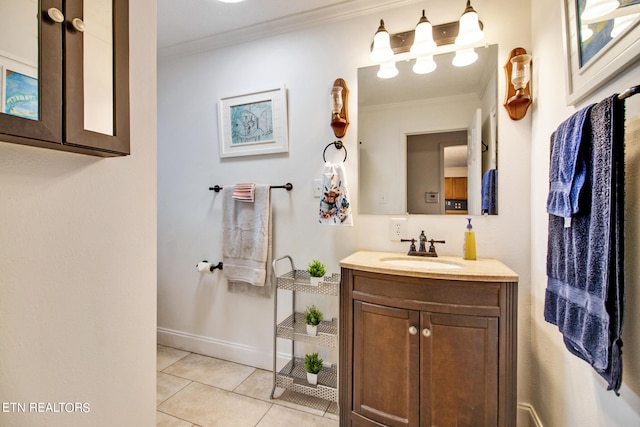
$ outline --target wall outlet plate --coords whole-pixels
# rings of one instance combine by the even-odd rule
[[[407,238],[407,223],[405,218],[390,218],[390,241],[399,241],[403,238]]]

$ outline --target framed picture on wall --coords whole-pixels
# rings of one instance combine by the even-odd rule
[[[620,0],[617,8],[602,15],[594,15],[585,11],[588,0],[563,0],[564,16],[564,37],[567,77],[567,105],[574,105],[579,103],[618,74],[625,70],[640,58],[640,0]],[[621,91],[627,88],[620,88]]]
[[[288,135],[286,89],[283,85],[282,87],[241,95],[223,98],[218,102],[218,118],[220,153],[221,158],[241,156],[249,156],[288,152]]]

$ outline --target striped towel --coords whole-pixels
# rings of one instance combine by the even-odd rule
[[[237,184],[235,185],[232,197],[233,199],[244,202],[249,202],[253,203],[255,199],[255,191],[256,183],[244,183],[242,184]]]

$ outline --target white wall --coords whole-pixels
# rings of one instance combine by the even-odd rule
[[[335,78],[344,77],[351,91],[350,108],[351,125],[344,140],[349,153],[346,165],[355,209],[358,194],[357,121],[357,67],[369,66],[368,49],[381,16],[391,32],[413,28],[423,6],[414,5],[365,16],[354,17],[248,43],[159,62],[158,233],[158,316],[159,342],[259,366],[271,368],[273,300],[230,293],[219,272],[201,276],[194,267],[202,258],[217,262],[221,257],[220,197],[207,190],[210,185],[252,181],[277,184],[289,181],[295,185],[294,192],[272,191],[275,220],[274,254],[291,254],[300,268],[315,257],[326,260],[330,271],[338,271],[340,259],[359,249],[377,249],[404,252],[407,245],[388,241],[389,216],[356,215],[354,228],[333,228],[317,224],[317,199],[312,197],[312,180],[320,175],[323,148],[335,139],[329,126],[329,92]],[[530,184],[530,116],[518,122],[511,121],[502,107],[498,113],[500,145],[500,216],[474,218],[480,256],[499,258],[520,275],[519,356],[519,400],[529,402],[530,208],[528,195]],[[219,159],[216,103],[221,97],[284,85],[288,88],[290,153],[260,158]],[[512,19],[529,9],[529,0],[474,1],[484,23],[487,43],[499,43],[498,64],[505,64],[510,50],[518,46],[531,48],[529,21]],[[423,228],[428,237],[447,240],[439,249],[440,254],[461,255],[465,218],[417,215],[408,218],[409,235],[417,237]],[[461,11],[446,1],[429,3],[429,19],[436,24],[458,19]],[[499,72],[499,100],[504,97],[504,74]],[[327,151],[334,161],[342,158],[343,152]],[[383,173],[396,174],[392,168]]]
[[[532,246],[532,296],[531,315],[532,321],[531,340],[532,403],[537,411],[541,424],[545,426],[629,426],[640,425],[640,317],[639,269],[640,263],[640,237],[638,196],[640,180],[638,175],[640,147],[637,129],[634,137],[627,140],[626,211],[625,237],[626,241],[625,275],[626,279],[626,303],[623,330],[623,382],[620,398],[606,388],[606,383],[584,362],[568,352],[556,327],[544,321],[543,313],[546,276],[547,216],[545,210],[548,187],[549,153],[549,137],[560,123],[583,106],[640,83],[640,68],[636,65],[620,78],[610,80],[609,84],[574,108],[565,104],[565,84],[561,2],[553,0],[532,1],[534,103],[531,150],[532,166],[532,220],[531,224]],[[640,98],[627,100],[627,127],[640,119]]]
[[[0,425],[5,426],[100,426],[155,425],[156,228],[156,104],[155,1],[130,1],[130,20],[137,30],[130,32],[131,66],[131,155],[123,158],[106,159],[0,142],[0,402],[38,403],[79,402],[89,404],[90,413],[13,413],[0,410]]]

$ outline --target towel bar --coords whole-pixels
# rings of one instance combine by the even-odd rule
[[[618,99],[623,100],[632,96],[640,92],[640,86],[634,86],[629,88],[620,94],[618,95]]]
[[[292,191],[293,187],[294,186],[290,183],[285,183],[287,184],[276,186],[270,186],[271,189],[285,189],[288,191]],[[222,186],[216,185],[214,186],[209,188],[210,191],[215,191],[216,193],[220,192],[223,188]]]

